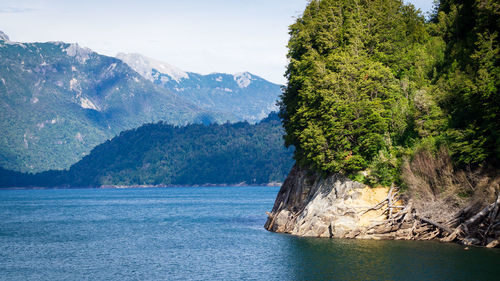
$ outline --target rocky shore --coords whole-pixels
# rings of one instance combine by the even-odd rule
[[[411,198],[403,198],[397,188],[380,187],[372,188],[337,174],[324,178],[306,169],[302,169],[295,166],[282,186],[278,194],[272,210],[269,214],[264,228],[270,231],[310,237],[373,239],[438,240],[449,242],[454,241],[469,245],[474,245],[490,247],[498,247],[500,240],[500,195],[495,201],[476,211],[471,207],[460,210],[451,220],[442,222],[433,221],[421,215],[419,210],[415,208]]]

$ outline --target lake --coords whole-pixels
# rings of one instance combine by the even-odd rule
[[[265,211],[271,211],[278,188],[274,187],[203,187],[193,188],[18,190],[0,190],[0,280],[243,280],[498,280],[500,273],[500,250],[473,248],[465,251],[463,246],[433,242],[397,241],[370,241],[302,238],[268,232],[263,228],[266,218]]]

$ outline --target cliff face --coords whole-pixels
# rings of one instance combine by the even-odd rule
[[[270,231],[285,233],[302,236],[319,237],[352,238],[373,238],[365,235],[372,224],[383,221],[385,217],[382,210],[366,211],[387,197],[388,188],[370,188],[362,184],[350,180],[340,175],[334,175],[324,178],[307,170],[294,166],[280,190],[271,213],[269,213],[265,228]]]

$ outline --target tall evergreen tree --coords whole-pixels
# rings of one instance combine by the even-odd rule
[[[287,145],[292,145],[296,147],[295,157],[299,164],[309,166],[324,173],[340,172],[350,175],[370,167],[374,158],[386,152],[390,154],[396,137],[404,134],[407,129],[407,119],[410,114],[406,85],[401,82],[428,70],[416,70],[415,59],[420,55],[413,46],[425,44],[429,37],[426,31],[424,20],[412,6],[404,6],[401,1],[391,0],[349,0],[345,1],[323,0],[310,2],[303,14],[290,28],[289,52],[288,57],[290,61],[286,73],[288,84],[280,105],[280,112],[286,132],[285,140]]]

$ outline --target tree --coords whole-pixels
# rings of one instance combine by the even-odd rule
[[[286,73],[288,83],[280,104],[280,112],[286,132],[285,139],[286,145],[295,145],[295,158],[300,165],[308,166],[325,174],[337,172],[352,175],[369,167],[381,151],[392,151],[396,136],[402,135],[407,129],[407,120],[410,113],[408,98],[405,94],[404,79],[420,75],[429,69],[416,69],[414,59],[420,54],[414,46],[424,44],[429,36],[426,32],[423,17],[411,6],[404,6],[401,1],[389,0],[352,0],[344,1],[325,0],[310,2],[303,14],[290,28],[289,52],[288,57],[290,61]]]
[[[486,161],[493,162],[500,160],[500,125],[498,121],[500,110],[500,63],[498,37],[498,30],[500,30],[500,4],[493,0],[469,1],[459,0],[443,0],[440,4],[437,20],[446,43],[446,60],[443,64],[439,85],[446,94],[441,104],[449,117],[447,135],[453,157],[459,165],[479,165]]]

